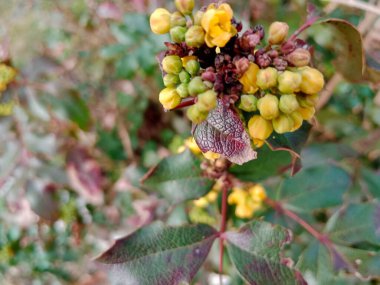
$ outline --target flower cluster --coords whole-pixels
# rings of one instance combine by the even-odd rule
[[[5,91],[9,85],[15,78],[17,74],[16,70],[10,66],[3,63],[0,63],[0,99],[2,99],[2,95],[1,93]],[[5,102],[2,100],[0,100],[0,116],[6,116],[10,115],[13,111],[13,110],[15,103],[13,100],[8,100],[10,101]]]
[[[289,26],[282,22],[275,22],[270,25],[267,36],[261,24],[242,32],[242,24],[235,19],[231,7],[227,4],[212,4],[194,12],[194,0],[175,0],[177,11],[172,13],[162,8],[156,9],[150,17],[150,24],[153,32],[159,34],[169,33],[172,41],[166,44],[167,48],[160,60],[165,88],[160,93],[159,100],[166,110],[190,106],[187,110],[187,116],[193,123],[198,124],[206,120],[210,112],[217,106],[217,100],[227,102],[234,111],[243,114],[242,120],[249,133],[254,145],[259,148],[274,131],[279,134],[297,131],[305,120],[309,120],[314,116],[318,95],[324,85],[323,74],[310,66],[311,60],[310,46],[297,37],[298,33],[288,36]]]

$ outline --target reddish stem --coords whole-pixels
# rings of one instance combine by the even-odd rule
[[[224,233],[226,229],[227,213],[227,198],[228,186],[224,185],[222,189],[222,198],[221,213],[222,217],[220,229],[219,234],[220,247],[219,264],[220,284],[224,284],[222,282],[223,266],[224,246],[224,240],[223,233]]]
[[[289,39],[288,41],[294,41],[298,35],[302,33],[305,30],[314,24],[319,18],[319,16],[314,16],[309,19],[297,30],[294,33]]]
[[[195,104],[195,102],[196,98],[191,98],[187,100],[183,100],[177,107],[173,108],[173,110],[177,110],[182,108],[190,106]]]

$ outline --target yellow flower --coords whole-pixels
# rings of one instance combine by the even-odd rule
[[[205,153],[203,153],[203,154],[206,159],[211,160],[215,160],[219,158],[220,158],[220,154],[212,152],[213,151],[209,151]]]
[[[224,3],[218,6],[217,8],[215,4],[210,4],[205,12],[202,17],[201,24],[206,33],[205,39],[206,43],[209,47],[224,47],[232,37],[236,35],[237,31],[235,27],[231,23],[233,16],[233,12],[230,6]]]
[[[256,81],[257,81],[257,75],[259,71],[259,66],[254,63],[250,63],[249,68],[239,80],[240,82],[243,86],[243,93],[246,94],[254,94],[258,89]]]
[[[236,205],[235,211],[235,215],[240,218],[252,218],[255,212],[262,208],[262,202],[266,199],[266,194],[265,190],[261,185],[257,184],[257,185],[251,187],[247,189],[237,188],[239,187],[233,188],[233,192],[229,195],[228,199],[228,203]]]
[[[192,60],[198,60],[198,57],[196,56],[186,56],[181,58],[183,67],[185,67],[188,62]]]
[[[151,14],[150,19],[150,26],[153,33],[158,34],[164,34],[169,32],[170,30],[170,12],[165,9],[161,8],[158,8]]]
[[[201,151],[199,147],[195,141],[194,137],[189,137],[189,138],[185,140],[185,146],[190,149],[190,150],[193,154],[197,154],[196,155],[201,153]]]
[[[259,115],[255,115],[249,120],[248,125],[248,130],[250,135],[253,139],[257,139],[261,141],[265,140],[270,136],[273,131],[273,127],[272,122],[263,118],[263,117]]]
[[[249,190],[248,190],[251,196],[253,201],[262,203],[261,202],[267,198],[265,190],[263,186],[259,184],[256,184],[256,185],[249,188]]]

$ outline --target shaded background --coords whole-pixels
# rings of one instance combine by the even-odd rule
[[[181,111],[165,113],[158,101],[158,93],[163,86],[155,56],[164,46],[165,36],[153,35],[150,31],[147,14],[159,5],[174,9],[174,3],[156,0],[112,1],[80,0],[13,0],[0,2],[0,55],[2,60],[9,60],[19,72],[18,78],[0,98],[0,104],[16,103],[13,115],[0,117],[0,284],[108,284],[106,274],[90,261],[111,244],[113,239],[124,235],[162,215],[162,205],[159,199],[140,190],[139,179],[151,167],[168,154],[176,152],[190,134],[191,126]],[[313,157],[338,155],[359,174],[352,187],[366,186],[380,189],[379,169],[380,161],[380,93],[378,84],[361,83],[353,84],[345,81],[336,73],[333,65],[335,40],[328,32],[312,28],[307,34],[307,39],[315,45],[315,64],[326,75],[327,88],[321,95],[320,110],[310,141],[313,153],[308,156],[312,163]],[[247,28],[247,23],[269,25],[272,20],[287,21],[294,32],[306,17],[306,0],[228,1]],[[362,31],[366,50],[380,62],[380,22],[376,15],[352,7],[315,2],[322,13],[349,20]],[[206,271],[218,271],[211,264]]]

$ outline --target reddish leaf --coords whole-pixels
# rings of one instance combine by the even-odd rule
[[[241,120],[237,114],[222,101],[218,99],[218,106],[212,111],[210,113],[207,120],[195,126],[193,130],[193,135],[202,152],[206,152],[210,151],[224,155],[229,160],[232,162],[240,165],[256,158],[257,154],[252,148],[250,139],[245,129]]]

